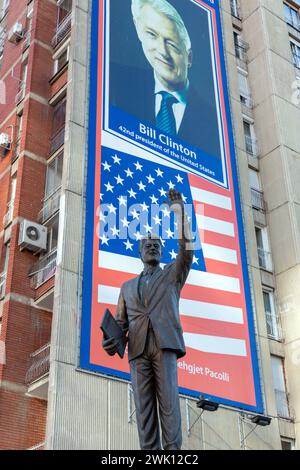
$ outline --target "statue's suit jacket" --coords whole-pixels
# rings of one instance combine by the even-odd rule
[[[160,269],[153,274],[149,283],[147,290],[148,294],[146,299],[143,302],[139,294],[139,283],[142,273],[137,277],[123,284],[120,294],[117,308],[116,319],[126,334],[128,330],[128,351],[129,361],[134,359],[143,354],[150,322],[155,334],[157,345],[160,349],[172,350],[176,353],[178,358],[183,357],[186,353],[179,313],[179,304],[180,292],[187,278],[193,259],[193,251],[185,251],[183,244],[180,248],[176,261],[166,265],[164,269]]]

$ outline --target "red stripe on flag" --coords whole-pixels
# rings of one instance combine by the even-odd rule
[[[226,248],[235,249],[238,247],[237,240],[233,237],[206,230],[201,230],[201,228],[200,227],[201,242],[218,246]]]
[[[197,318],[181,315],[180,318],[183,330],[186,333],[198,334],[212,336],[229,338],[240,339],[245,340],[246,334],[246,326],[244,325],[224,322],[205,319],[201,318]]]
[[[207,204],[203,204],[198,202],[195,206],[195,212],[200,215],[217,219],[231,223],[234,223],[235,220],[234,215],[232,211],[216,207],[212,205]]]
[[[231,293],[233,292],[227,292],[215,289],[211,289],[204,287],[193,286],[186,283],[181,292],[181,298],[217,304],[236,307],[243,307],[243,303],[241,294]]]
[[[238,278],[240,275],[240,268],[236,265],[228,263],[205,258],[206,271],[209,273],[218,274],[226,276]]]
[[[192,174],[188,174],[189,181],[191,186],[194,187],[201,189],[206,190],[210,192],[228,197],[230,196],[230,192],[226,189],[213,184],[197,176]]]

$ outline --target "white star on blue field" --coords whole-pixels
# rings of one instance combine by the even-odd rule
[[[110,149],[102,147],[100,206],[100,249],[108,252],[138,258],[139,254],[139,248],[140,240],[149,234],[153,234],[161,238],[163,249],[162,263],[169,263],[176,259],[178,252],[178,232],[176,218],[166,202],[168,201],[168,190],[174,189],[182,194],[186,213],[190,221],[195,240],[195,250],[192,269],[205,271],[205,265],[188,177],[184,172],[135,157],[119,152],[115,153]]]

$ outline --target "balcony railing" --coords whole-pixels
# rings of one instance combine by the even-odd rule
[[[249,48],[249,44],[242,40],[239,40],[239,42],[235,44],[235,53],[238,65],[241,69],[246,70],[248,69],[248,57],[247,52]]]
[[[275,395],[276,399],[277,411],[279,417],[289,419],[290,417],[287,393],[284,391],[279,390],[275,389]]]
[[[281,324],[280,317],[273,312],[267,311],[265,311],[267,326],[267,330],[268,336],[272,339],[279,341],[282,340],[283,337]]]
[[[43,207],[38,216],[38,221],[43,224],[47,220],[55,214],[59,209],[60,204],[61,188],[59,188],[56,192],[46,199],[45,199]]]
[[[4,227],[5,227],[11,223],[13,219],[14,203],[13,199],[12,201],[9,202],[7,206],[8,208],[7,212],[3,219],[3,223]]]
[[[25,381],[27,385],[29,385],[45,376],[45,375],[49,373],[50,365],[50,343],[48,343],[41,348],[30,355],[30,361],[31,363],[26,375]]]
[[[245,136],[245,140],[246,152],[252,156],[257,158],[259,154],[258,145],[257,140],[246,135]]]
[[[244,95],[240,95],[241,97],[241,101],[242,113],[247,116],[251,118],[253,117],[253,111],[254,103],[251,97],[249,96]]]
[[[32,267],[28,275],[31,277],[31,282],[32,288],[36,289],[37,288],[55,275],[56,267],[57,252],[56,250],[43,258]]]
[[[0,299],[3,299],[5,295],[6,278],[6,272],[2,272],[1,274],[0,272]]]
[[[64,143],[65,133],[65,127],[62,127],[55,136],[51,139],[50,152],[51,155],[57,151]]]
[[[72,17],[72,13],[71,11],[57,27],[56,32],[52,40],[52,46],[55,48],[64,38],[71,30]]]
[[[251,188],[251,195],[252,207],[263,212],[265,212],[266,208],[266,204],[263,197],[263,192],[257,190],[253,188]]]
[[[261,268],[269,272],[272,272],[273,270],[273,266],[272,257],[271,253],[266,251],[263,249],[259,247],[258,248],[258,252],[259,264],[260,268]]]

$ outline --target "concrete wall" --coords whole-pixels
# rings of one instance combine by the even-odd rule
[[[289,396],[291,417],[295,417],[296,427],[296,435],[299,443],[300,432],[299,428],[300,412],[300,326],[299,312],[300,302],[298,287],[300,282],[299,273],[300,221],[299,196],[300,139],[299,134],[300,112],[300,103],[295,100],[295,71],[291,61],[291,52],[289,42],[289,28],[284,20],[283,3],[266,0],[242,0],[242,7],[245,18],[243,24],[245,38],[249,45],[249,75],[255,106],[254,113],[258,139],[261,147],[260,170],[263,188],[268,210],[267,218],[274,265],[278,308],[281,314],[285,340],[285,363],[287,386]]]

